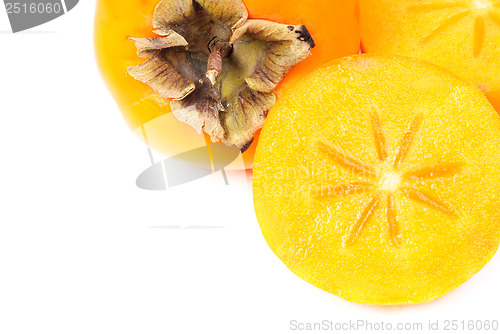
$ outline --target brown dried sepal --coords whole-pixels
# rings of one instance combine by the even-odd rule
[[[149,59],[140,65],[127,69],[130,75],[148,85],[164,98],[173,99],[169,105],[177,118],[195,128],[200,134],[203,129],[216,142],[221,140],[225,143],[235,145],[244,152],[252,141],[255,134],[262,126],[269,110],[276,102],[274,90],[292,68],[309,56],[314,43],[305,26],[285,25],[263,20],[249,20],[245,5],[239,0],[162,0],[155,10],[153,24],[157,38],[130,38],[136,45],[138,55]]]

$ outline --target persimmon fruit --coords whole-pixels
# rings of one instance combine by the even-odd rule
[[[117,103],[129,127],[152,147],[168,155],[187,149],[194,142],[199,142],[200,135],[192,128],[181,122],[172,122],[170,100],[151,87],[132,76],[146,80],[150,78],[144,73],[129,75],[126,70],[137,67],[145,61],[137,55],[138,50],[131,38],[139,38],[142,44],[146,38],[154,39],[159,37],[153,23],[159,19],[153,18],[160,0],[148,0],[138,1],[98,0],[95,19],[95,45],[97,62],[106,83]],[[286,90],[290,83],[297,81],[315,68],[335,58],[358,52],[360,40],[355,0],[336,1],[322,0],[309,0],[284,4],[276,0],[245,0],[249,20],[267,20],[296,27],[305,26],[315,42],[315,47],[310,50],[311,55],[294,67],[290,73],[274,88],[278,97]],[[228,0],[213,2],[206,0],[197,0],[191,3],[198,9],[200,3],[205,7],[215,6],[219,3],[228,3],[227,7],[232,9],[236,1]],[[249,148],[240,143],[240,148],[247,149],[243,156],[247,168],[253,165],[253,156],[257,139]],[[205,134],[206,141],[210,143],[210,137]],[[184,4],[189,2],[178,0]],[[235,22],[228,20],[227,24]]]
[[[290,270],[311,284],[350,301],[369,304],[409,304],[427,302],[444,295],[469,279],[489,261],[497,250],[500,240],[500,118],[479,88],[430,63],[399,56],[360,55],[336,60],[318,69],[286,91],[271,110],[262,131],[256,153],[253,183],[255,211],[268,245]]]
[[[398,54],[429,61],[449,70],[465,80],[469,80],[480,87],[499,113],[500,111],[500,0],[431,0],[427,1],[413,0],[360,0],[360,24],[363,50],[368,53]]]

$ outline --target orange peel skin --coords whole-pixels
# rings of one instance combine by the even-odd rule
[[[161,0],[97,0],[94,37],[97,61],[100,71],[124,118],[130,128],[152,148],[166,155],[173,155],[199,146],[200,138],[202,142],[211,143],[210,136],[202,137],[196,130],[174,118],[170,106],[170,99],[164,98],[149,86],[127,74],[127,69],[142,64],[145,59],[138,56],[136,47],[129,37],[158,38],[153,25],[155,8]],[[243,1],[248,12],[248,19],[262,19],[284,24],[297,25],[305,25],[318,43],[311,51],[312,55],[294,68],[276,88],[276,97],[280,96],[292,82],[299,80],[315,68],[335,58],[357,53],[359,49],[360,38],[356,12],[356,0],[333,1],[327,0],[309,0],[284,4],[277,0],[250,0]],[[245,168],[252,168],[255,149],[260,131],[257,131],[253,143],[243,154]]]
[[[434,63],[479,86],[496,109],[500,113],[500,2],[492,0],[359,0],[360,14],[360,25],[363,51],[368,53],[396,54],[428,61]]]
[[[360,55],[336,60],[320,68],[288,90],[271,110],[260,137],[255,160],[253,187],[255,211],[264,236],[269,246],[290,270],[309,283],[349,301],[366,304],[413,304],[431,301],[449,292],[468,280],[492,259],[500,241],[500,117],[478,88],[429,63],[398,56]]]

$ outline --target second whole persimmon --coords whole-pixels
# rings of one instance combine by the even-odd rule
[[[155,9],[161,1],[151,0],[138,1],[98,0],[95,21],[95,35],[96,57],[101,72],[129,127],[151,147],[165,154],[170,155],[187,150],[201,140],[208,144],[213,141],[206,133],[204,138],[188,125],[190,121],[183,119],[184,123],[172,117],[171,99],[167,99],[150,86],[150,82],[145,84],[144,74],[126,70],[143,65],[144,59],[138,56],[138,49],[145,46],[137,42],[159,38],[154,26]],[[335,58],[358,53],[360,40],[357,21],[356,0],[337,1],[323,0],[293,2],[285,4],[276,0],[244,0],[249,21],[266,20],[287,25],[300,32],[300,27],[304,26],[314,41],[306,40],[313,47],[307,57],[303,56],[295,65],[284,79],[273,87],[277,98],[285,91],[290,84],[300,79],[317,67]],[[243,158],[246,168],[251,168],[259,131],[256,131],[253,143],[241,141],[238,147],[244,151]],[[192,4],[198,6],[209,6],[234,10],[238,5],[239,0],[210,1],[196,0]],[[261,114],[266,114],[270,104],[268,100],[259,100],[264,102],[257,106],[261,110]],[[151,49],[142,49],[143,57]],[[229,16],[224,10],[219,14]],[[232,81],[234,76],[228,75]],[[253,57],[249,56],[248,61]]]

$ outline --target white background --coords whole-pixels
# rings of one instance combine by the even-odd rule
[[[71,12],[56,20],[22,33],[12,34],[2,5],[0,17],[0,153],[0,333],[139,333],[143,334],[164,333],[308,333],[290,328],[290,320],[304,322],[366,320],[373,322],[422,322],[426,329],[429,320],[441,320],[441,329],[445,320],[500,320],[500,255],[496,256],[482,271],[456,290],[435,302],[412,306],[379,307],[353,304],[322,291],[296,277],[274,256],[265,243],[254,215],[250,186],[241,175],[230,175],[230,186],[224,185],[220,172],[194,182],[163,191],[146,191],[135,187],[135,178],[150,164],[146,148],[126,126],[99,75],[94,60],[92,34],[95,1],[83,0]],[[192,229],[166,227],[191,225],[214,226],[221,228]]]

